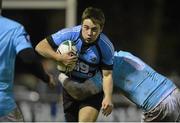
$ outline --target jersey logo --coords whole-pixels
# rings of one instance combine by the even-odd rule
[[[92,63],[96,62],[97,58],[96,57],[92,57],[91,59],[90,57],[90,61],[94,62]]]
[[[92,53],[90,54],[89,54],[88,58],[91,63],[96,63],[97,62],[97,58],[96,54]]]

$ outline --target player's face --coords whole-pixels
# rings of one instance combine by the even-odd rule
[[[96,40],[101,32],[102,31],[99,24],[97,24],[93,23],[90,19],[85,19],[82,24],[82,36],[84,39],[86,43],[91,43],[95,41],[96,41]]]

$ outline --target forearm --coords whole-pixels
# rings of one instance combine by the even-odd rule
[[[44,39],[38,43],[35,48],[36,51],[41,55],[46,58],[53,59],[51,60],[59,61],[59,57],[58,56],[59,54],[54,51],[50,45],[49,45],[47,40],[45,39]]]
[[[105,97],[107,97],[112,100],[113,84],[113,81],[111,71],[109,74],[109,72],[106,74],[104,74],[103,81],[103,89]]]
[[[64,74],[61,73],[59,76],[59,79],[62,84],[62,85],[70,95],[74,98],[78,100],[82,100],[88,97],[98,93],[102,91],[102,89],[95,85],[93,81],[89,79],[87,80],[83,83],[79,83],[70,79]]]
[[[45,71],[41,63],[39,58],[34,51],[34,49],[32,48],[29,48],[25,49],[21,51],[20,51],[18,55],[23,62],[27,65],[28,68],[29,66],[29,72],[30,72],[37,77],[47,83],[48,81],[49,83],[49,77]]]
[[[74,98],[78,100],[82,100],[88,97],[93,94],[93,91],[91,90],[90,89],[85,83],[83,84],[75,82],[69,79],[67,79],[65,83],[64,85],[63,83],[63,86],[70,95]]]

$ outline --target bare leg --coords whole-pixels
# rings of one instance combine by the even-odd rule
[[[79,114],[79,122],[95,122],[97,120],[99,112],[98,110],[90,106],[85,106],[87,107],[82,107],[84,108],[80,109]]]

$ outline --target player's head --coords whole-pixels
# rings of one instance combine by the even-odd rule
[[[2,4],[2,0],[0,0],[0,14],[1,16]]]
[[[82,24],[85,19],[88,19],[93,20],[91,21],[95,24],[99,24],[102,29],[103,27],[105,22],[105,18],[104,14],[102,10],[98,8],[89,7],[85,9],[82,15]]]
[[[89,7],[85,9],[82,15],[82,21],[81,19],[82,27],[82,35],[85,41],[88,43],[94,42],[98,37],[99,35],[102,31],[104,26],[105,21],[105,17],[103,11],[101,9],[90,7]]]

